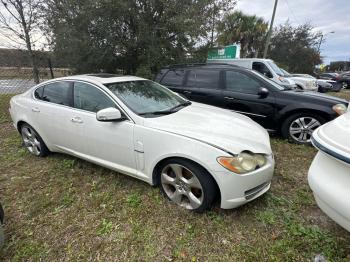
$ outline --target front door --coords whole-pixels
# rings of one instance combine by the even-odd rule
[[[134,152],[133,137],[134,123],[129,120],[118,122],[101,122],[96,120],[96,111],[110,107],[115,107],[120,109],[110,97],[99,88],[90,84],[82,82],[74,82],[74,105],[75,111],[71,117],[77,121],[77,125],[81,125],[83,128],[82,136],[87,147],[86,157],[90,160],[96,162],[112,169],[119,170],[132,175],[135,173],[136,166]]]
[[[273,92],[268,93],[267,95],[261,96],[259,92],[263,85],[260,81],[256,79],[251,75],[241,71],[235,70],[225,71],[225,88],[223,92],[222,99],[225,108],[246,115],[266,128],[270,129],[274,129],[274,111],[275,100]]]

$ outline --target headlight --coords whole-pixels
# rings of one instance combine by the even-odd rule
[[[261,154],[256,154],[248,152],[243,152],[238,155],[234,157],[218,157],[217,159],[218,163],[227,169],[235,173],[240,174],[248,173],[257,169],[264,166],[267,162],[265,155]]]
[[[334,111],[339,115],[340,115],[344,114],[347,110],[347,106],[346,106],[343,104],[337,104],[332,107],[333,111]]]

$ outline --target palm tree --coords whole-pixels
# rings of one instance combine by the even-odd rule
[[[223,19],[218,26],[218,37],[217,41],[219,45],[226,45],[234,43],[241,43],[241,50],[240,57],[258,57],[263,50],[263,46],[264,40],[266,36],[268,27],[268,23],[263,20],[265,19],[252,15],[246,15],[240,11],[235,11],[235,12],[225,15]]]

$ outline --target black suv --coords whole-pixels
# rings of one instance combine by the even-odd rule
[[[335,118],[340,114],[344,113],[349,103],[345,100],[314,92],[309,92],[287,89],[273,82],[255,71],[236,66],[225,64],[211,64],[174,65],[163,69],[156,75],[155,81],[163,85],[193,101],[203,103],[228,109],[248,116],[270,131],[276,131],[286,138],[298,143],[309,143],[313,131],[322,124]]]

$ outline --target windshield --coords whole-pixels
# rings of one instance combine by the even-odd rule
[[[280,76],[284,76],[284,74],[278,66],[272,61],[267,61],[267,62],[276,74]]]
[[[254,70],[249,71],[252,72],[257,75],[257,76],[261,78],[265,81],[266,81],[270,84],[272,85],[279,90],[284,90],[288,89],[284,87],[271,80],[264,75]]]
[[[120,99],[134,112],[139,115],[143,115],[147,114],[158,113],[163,111],[165,112],[169,110],[180,107],[182,105],[187,105],[188,101],[166,88],[161,85],[149,80],[140,80],[136,81],[120,82],[105,84],[106,87],[111,91]]]

